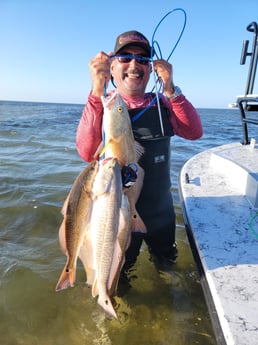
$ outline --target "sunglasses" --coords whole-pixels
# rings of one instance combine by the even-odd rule
[[[146,57],[147,56],[138,55],[134,55],[126,54],[122,55],[116,54],[118,55],[112,55],[111,58],[117,58],[120,63],[128,63],[132,60],[135,59],[137,62],[138,63],[142,65],[146,65],[150,62],[150,58]]]

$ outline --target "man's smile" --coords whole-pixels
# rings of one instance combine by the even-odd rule
[[[123,75],[123,79],[127,78],[136,79],[142,79],[144,75],[144,72],[142,70],[138,69],[130,69],[126,71],[124,71]]]

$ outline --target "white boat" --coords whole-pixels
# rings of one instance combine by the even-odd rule
[[[237,108],[238,106],[237,102],[233,102],[235,103],[231,103],[227,106],[230,108]]]
[[[255,139],[248,136],[248,125],[258,125],[257,109],[258,105],[258,95],[253,94],[253,89],[258,56],[258,32],[256,23],[252,22],[246,29],[254,34],[252,53],[248,53],[248,41],[244,41],[241,63],[245,63],[246,56],[251,56],[249,72],[245,95],[237,97],[237,103],[241,115],[243,130],[243,141],[212,148],[196,155],[186,162],[180,173],[179,180],[179,189],[185,223],[188,236],[194,256],[200,270],[202,285],[218,344],[237,345],[258,345],[258,339],[258,144]]]

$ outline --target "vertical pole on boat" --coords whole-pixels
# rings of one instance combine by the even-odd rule
[[[245,64],[247,56],[251,56],[247,81],[245,95],[252,94],[253,90],[256,72],[258,57],[258,27],[256,22],[251,22],[247,27],[247,31],[252,32],[254,32],[253,43],[251,52],[248,52],[248,47],[249,41],[247,40],[244,41],[242,51],[240,63],[241,65]]]

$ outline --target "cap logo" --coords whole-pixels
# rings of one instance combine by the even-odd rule
[[[122,34],[119,38],[119,44],[121,45],[125,43],[134,41],[137,42],[141,42],[145,44],[148,44],[148,41],[142,37],[138,35],[134,34],[130,34],[132,35],[123,36]]]

